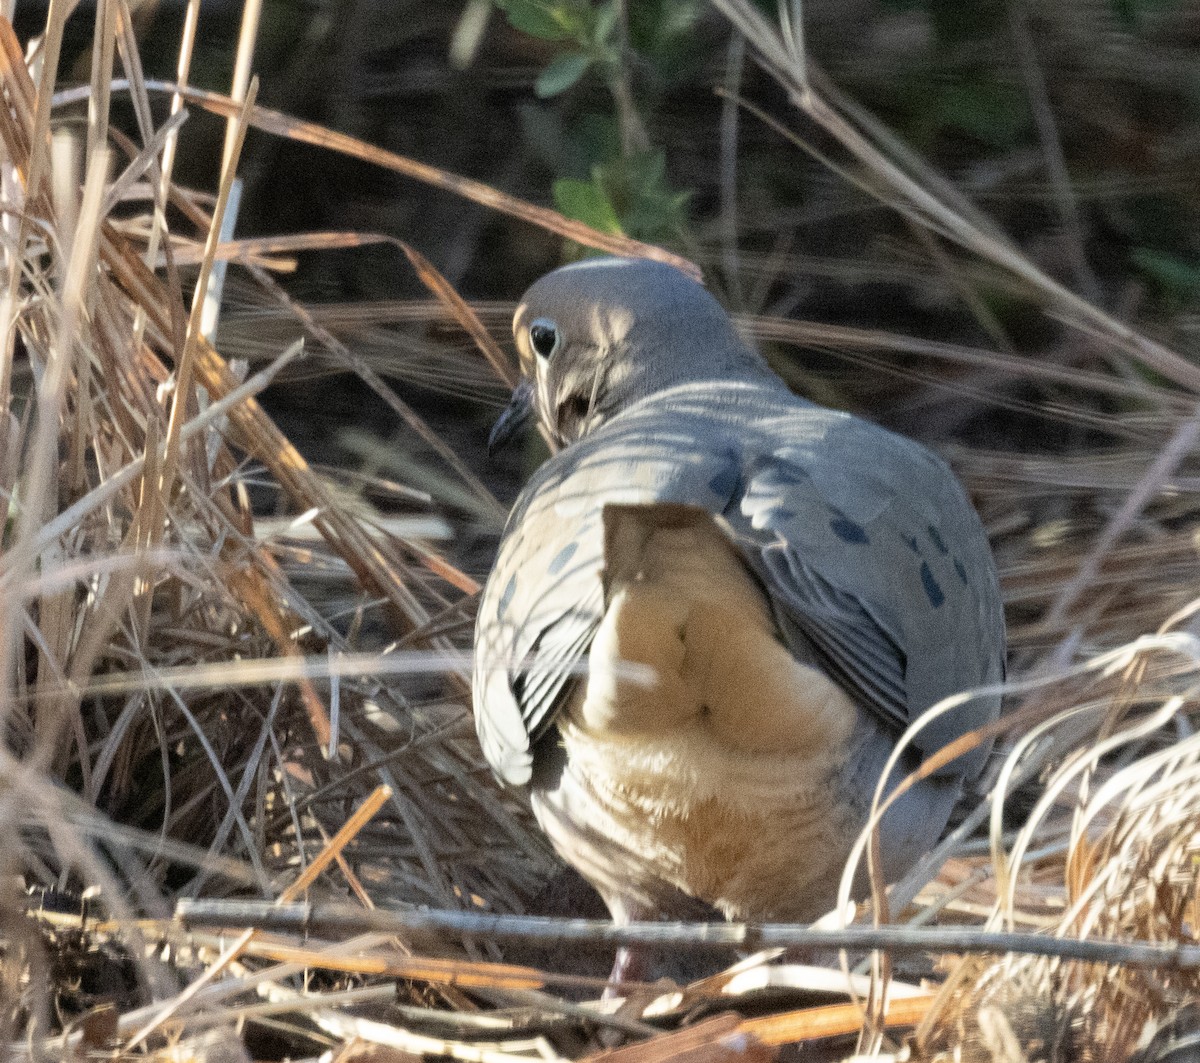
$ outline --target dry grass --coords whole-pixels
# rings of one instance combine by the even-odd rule
[[[101,4],[96,56],[119,44],[148,145],[122,154],[107,149],[108,72],[101,64],[93,81],[88,137],[51,132],[54,57],[62,25],[49,25],[32,75],[8,24],[0,26],[5,108],[0,118],[6,196],[3,394],[3,486],[9,503],[0,620],[4,681],[0,808],[6,985],[2,1038],[48,1034],[66,1017],[47,1010],[62,994],[56,962],[31,931],[18,884],[98,889],[105,911],[126,922],[139,912],[166,912],[170,896],[245,891],[275,897],[319,852],[363,794],[382,783],[389,788],[386,806],[360,838],[356,871],[343,861],[338,878],[365,899],[361,876],[370,875],[378,899],[447,907],[518,903],[549,866],[544,846],[479,768],[470,721],[461,704],[462,668],[379,679],[378,656],[341,668],[364,622],[383,622],[407,647],[444,654],[455,644],[441,632],[470,621],[469,581],[424,543],[399,540],[341,486],[311,470],[253,399],[301,349],[280,345],[262,370],[243,383],[203,336],[199,320],[244,121],[234,122],[233,150],[216,204],[171,182],[159,159],[177,124],[155,135],[124,8]],[[342,590],[340,618],[301,595],[287,573],[298,561]],[[300,521],[263,535],[249,507],[248,487],[277,493]],[[202,247],[196,298],[185,293],[174,250]],[[172,974],[139,956],[143,988],[170,986]],[[274,663],[265,676],[231,668],[236,661]],[[317,546],[303,539],[309,526],[320,532]],[[157,277],[143,263],[166,259]]]
[[[100,3],[90,85],[54,95],[62,23],[52,20],[31,58],[0,22],[0,183],[4,198],[0,321],[0,488],[8,502],[0,577],[0,1046],[19,1057],[62,1054],[67,1043],[97,1051],[205,1057],[240,1051],[249,1029],[262,1052],[308,1056],[357,1041],[394,1051],[487,1060],[586,1056],[597,1023],[641,1039],[611,1059],[771,1058],[774,1046],[832,1037],[830,1053],[897,1051],[932,1060],[1129,1059],[1153,1037],[1185,1036],[1200,977],[1194,951],[1144,965],[1121,961],[1121,943],[1200,946],[1200,740],[1196,733],[1200,648],[1193,621],[1199,369],[1051,279],[973,208],[809,70],[801,43],[780,33],[747,0],[716,0],[758,59],[837,148],[853,181],[975,264],[983,262],[1100,356],[1042,359],[757,314],[743,323],[761,339],[818,351],[908,389],[911,418],[952,442],[964,407],[1015,410],[1105,436],[1109,446],[1010,453],[1002,444],[949,448],[994,537],[1008,598],[1013,656],[1012,713],[997,726],[1009,754],[957,831],[888,897],[894,922],[1107,943],[1088,959],[1021,953],[940,955],[936,974],[899,946],[851,980],[855,1002],[794,1009],[761,994],[813,983],[814,973],[755,962],[654,1003],[659,1018],[585,1010],[563,998],[596,983],[500,963],[488,932],[375,925],[359,936],[229,916],[233,936],[171,922],[172,903],[185,898],[348,899],[361,908],[520,912],[554,864],[518,802],[496,790],[481,764],[463,694],[475,582],[421,530],[445,524],[445,508],[405,483],[372,482],[373,493],[402,501],[406,524],[372,506],[352,473],[311,469],[254,399],[279,374],[357,373],[437,458],[442,491],[493,523],[501,511],[488,489],[378,372],[399,323],[454,323],[492,365],[457,346],[416,343],[399,375],[474,395],[511,370],[489,333],[504,330],[510,307],[466,305],[413,248],[367,233],[231,241],[221,227],[247,125],[367,159],[584,243],[627,252],[643,250],[487,188],[254,106],[254,84],[235,100],[181,88],[170,113],[194,103],[231,119],[228,160],[215,200],[171,179],[178,116],[157,126],[124,3]],[[307,307],[292,301],[274,278],[300,249],[396,243],[436,297],[424,303]],[[255,311],[224,321],[219,352],[202,328],[204,293],[220,259],[239,263],[229,282]],[[134,100],[141,145],[108,128],[112,91]],[[93,892],[90,912],[64,911],[22,887]],[[766,1015],[702,1018],[739,993]],[[68,130],[56,115],[86,98],[88,123]],[[744,256],[745,277],[788,266]],[[267,522],[250,507],[251,490],[282,516]],[[804,374],[809,391],[841,384]]]

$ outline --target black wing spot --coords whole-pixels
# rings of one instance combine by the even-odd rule
[[[945,596],[933,575],[927,562],[922,562],[920,572],[922,583],[926,594],[932,606],[936,609],[941,607],[945,600]]]
[[[711,478],[708,484],[709,489],[723,501],[729,499],[736,493],[740,480],[738,463],[730,456],[727,464]]]
[[[572,541],[561,549],[551,562],[548,568],[549,574],[554,575],[559,574],[576,552],[578,545],[578,541]]]
[[[870,540],[864,528],[855,522],[843,516],[838,516],[830,520],[830,526],[834,533],[843,541],[850,544],[869,544]]]
[[[954,564],[955,570],[964,586],[969,586],[969,580],[967,572],[962,562],[958,558],[954,558]]]
[[[927,529],[928,535],[938,551],[944,556],[950,552],[939,532],[935,526],[929,525]]]
[[[769,467],[767,474],[767,479],[769,483],[786,487],[806,486],[811,482],[811,478],[803,471],[790,465],[785,465],[778,467]]]
[[[915,536],[910,536],[905,538],[905,541],[912,552],[918,556],[921,556],[920,546]]]

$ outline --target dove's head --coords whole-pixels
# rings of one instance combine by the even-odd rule
[[[513,326],[523,377],[510,405],[492,431],[492,448],[506,441],[532,412],[555,440],[565,445],[585,435],[631,404],[666,387],[692,380],[717,379],[748,372],[765,373],[765,364],[741,339],[725,311],[704,287],[670,265],[643,259],[593,258],[555,270],[531,285],[518,306]]]

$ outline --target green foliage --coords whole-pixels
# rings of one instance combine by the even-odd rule
[[[998,148],[1009,148],[1018,144],[1031,127],[1031,117],[1026,97],[1017,87],[986,80],[977,80],[944,87],[935,101],[935,115],[940,124],[954,127],[975,137],[985,143]]]
[[[615,0],[494,0],[514,28],[562,47],[535,80],[535,96],[546,101],[566,96],[586,78],[598,79],[610,89],[611,109],[605,113],[569,109],[560,129],[559,151],[541,153],[560,173],[553,186],[555,203],[562,213],[603,231],[652,240],[677,241],[686,230],[689,192],[673,189],[667,178],[665,152],[645,143],[641,132],[664,87],[685,74],[695,59],[691,31],[703,8],[703,0],[646,0],[628,6],[627,40],[622,35]],[[552,122],[536,122],[543,140],[549,134]]]
[[[642,238],[660,242],[678,240],[686,226],[688,202],[692,196],[690,191],[677,191],[672,188],[667,177],[665,152],[653,149],[648,151],[617,158],[597,168],[628,231]]]
[[[1172,8],[1178,5],[1179,0],[1109,0],[1111,7],[1118,18],[1129,28],[1137,28],[1141,23],[1143,18],[1158,11]]]
[[[686,207],[692,193],[672,190],[667,179],[665,153],[659,149],[613,159],[593,166],[590,181],[566,178],[556,181],[553,189],[556,206],[563,214],[606,232],[636,234],[641,238],[656,241],[676,241],[686,227],[687,216]]]
[[[697,50],[692,32],[704,6],[694,0],[641,0],[628,5],[629,43],[636,53],[647,61],[660,78],[671,80],[689,76],[697,62]]]
[[[1006,35],[1009,17],[1006,0],[927,0],[926,4],[917,6],[927,6],[937,39],[944,48],[960,43],[969,43],[993,35]]]
[[[592,57],[584,53],[569,52],[556,57],[546,69],[540,74],[535,83],[535,94],[541,98],[548,98],[560,94],[576,84],[593,63]]]
[[[535,91],[540,98],[548,98],[564,92],[574,86],[592,66],[609,68],[620,61],[619,49],[612,40],[617,18],[616,4],[612,0],[596,5],[583,0],[495,0],[513,27],[546,41],[569,43],[574,47],[559,54],[536,80]]]
[[[502,9],[511,25],[532,36],[551,41],[578,39],[586,35],[586,27],[593,14],[590,4],[583,0],[495,0],[498,7]]]
[[[567,178],[558,179],[554,184],[553,193],[556,207],[562,214],[589,225],[601,231],[613,234],[623,233],[620,219],[607,193],[599,166],[596,166],[591,182]]]
[[[1148,248],[1138,248],[1131,253],[1131,262],[1168,302],[1180,306],[1195,304],[1200,293],[1200,262],[1185,259],[1169,252],[1152,250]]]

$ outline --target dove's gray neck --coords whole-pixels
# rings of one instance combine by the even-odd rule
[[[704,381],[734,381],[785,386],[760,355],[740,337],[728,316],[722,313],[696,316],[662,314],[638,321],[623,337],[615,338],[605,360],[609,373],[605,389],[618,409],[640,399],[683,384]]]

